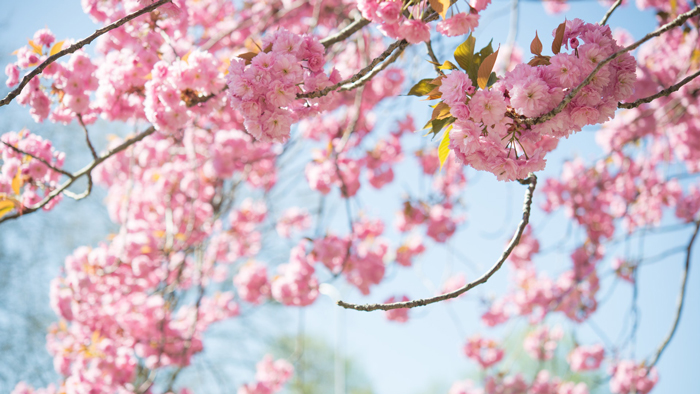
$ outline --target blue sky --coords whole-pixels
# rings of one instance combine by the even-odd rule
[[[480,299],[504,292],[508,271],[503,271],[468,296],[448,304],[430,306],[412,311],[411,324],[401,325],[386,321],[381,312],[370,313],[343,311],[345,350],[362,365],[378,394],[406,393],[416,394],[435,384],[447,387],[454,381],[468,376],[475,366],[464,357],[461,349],[466,335],[478,330],[493,338],[524,329],[524,321],[488,333],[478,320],[481,310]],[[420,269],[388,268],[388,282],[367,298],[352,289],[337,283],[344,299],[361,302],[382,301],[391,295],[406,294],[413,298],[428,296],[434,292],[431,286],[439,286],[447,273],[464,272],[469,280],[479,276],[500,254],[505,240],[510,238],[519,218],[524,188],[518,184],[497,182],[491,175],[467,170],[468,184],[464,199],[469,207],[467,225],[451,241],[448,248],[439,248],[424,255],[418,263]],[[48,26],[60,40],[66,37],[81,38],[93,32],[95,25],[82,11],[78,0],[28,0],[10,3],[5,0],[6,16],[0,22],[6,23],[0,34],[0,48],[9,52],[26,43],[37,29]],[[635,352],[638,358],[648,357],[654,351],[670,327],[679,286],[683,255],[676,255],[643,269],[640,275],[640,323]],[[676,336],[658,365],[660,377],[655,393],[685,393],[693,386],[700,345],[697,335],[700,325],[700,273],[691,266],[686,308]],[[547,16],[540,3],[525,1],[521,3],[518,45],[527,49],[536,29],[544,40],[564,18],[579,18],[592,22],[599,21],[606,10],[594,1],[573,2],[571,10],[560,16]],[[396,207],[386,202],[408,190],[419,190],[415,178],[418,168],[409,158],[408,163],[397,168],[397,184],[380,192],[365,191],[355,206],[367,214],[384,217],[391,225]],[[618,283],[611,291],[611,296],[591,319],[614,341],[626,323],[632,292],[628,283]],[[594,129],[589,129],[562,141],[556,152],[549,156],[547,169],[538,175],[541,180],[559,173],[562,161],[578,156],[590,161],[601,154],[594,142]],[[508,31],[510,1],[494,1],[475,33],[478,47],[494,37],[494,46],[505,43]],[[337,309],[329,298],[324,297],[303,313],[305,332],[327,338],[332,344],[335,333],[333,321]],[[393,112],[395,108],[409,108],[420,125],[430,116],[426,103],[413,98],[400,97],[380,107],[378,111],[380,134],[387,132],[402,113]],[[548,220],[540,209],[534,209],[531,222],[544,250],[551,250],[566,232],[567,223],[560,211]],[[655,27],[654,15],[641,13],[633,5],[621,8],[609,21],[612,27],[623,27],[638,38]],[[581,234],[575,232],[563,250],[543,255],[535,261],[555,276],[570,266],[568,254]],[[647,255],[655,255],[673,245],[687,242],[689,231],[680,231],[647,239],[642,248]],[[269,326],[270,331],[296,333],[300,314],[293,310],[287,312],[285,327]],[[593,329],[584,323],[578,330],[578,340],[588,344],[600,341]],[[447,41],[439,57],[445,60],[457,41]],[[410,69],[409,78],[425,77],[426,67]],[[601,294],[606,294],[613,281],[609,278],[602,282]],[[19,116],[19,120],[12,120],[15,129],[22,123],[32,127],[25,117]],[[423,47],[407,52],[425,59]],[[338,213],[334,226],[344,223],[343,210]],[[13,104],[8,111],[27,111]],[[439,143],[415,139],[414,144]],[[536,206],[542,201],[542,195],[535,194]],[[629,247],[636,252],[641,248],[634,242]],[[562,319],[554,318],[551,323],[567,324]],[[75,208],[75,203],[57,209]],[[623,247],[610,253],[624,253]],[[696,256],[691,264],[699,263]],[[296,198],[304,198],[300,191]]]

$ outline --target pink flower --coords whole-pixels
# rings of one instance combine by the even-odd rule
[[[411,44],[416,44],[430,40],[430,29],[428,24],[423,22],[419,20],[413,20],[407,20],[401,23],[399,30],[399,34]]]
[[[571,370],[575,372],[595,370],[599,368],[602,362],[605,353],[604,348],[600,345],[591,345],[589,346],[579,346],[574,349],[567,359],[569,363]]]
[[[467,97],[466,94],[468,88],[472,86],[471,80],[469,78],[466,74],[460,70],[454,70],[449,74],[441,79],[441,85],[439,86],[439,90],[442,94],[442,100],[451,107],[460,104],[464,105]]]
[[[55,40],[55,36],[50,30],[46,29],[41,29],[36,31],[33,37],[33,41],[37,44],[48,48],[53,44]]]
[[[376,16],[381,19],[383,23],[393,24],[399,22],[401,17],[401,9],[402,1],[384,1],[379,4],[376,10]]]
[[[626,394],[631,393],[633,389],[636,393],[644,394],[649,393],[658,381],[658,376],[655,366],[650,369],[641,365],[637,365],[633,360],[621,360],[611,368],[612,379],[610,381],[610,389],[613,394]]]
[[[557,346],[557,342],[563,337],[563,333],[561,329],[557,327],[550,331],[547,326],[541,326],[536,329],[525,338],[524,345],[525,350],[533,359],[542,361],[552,359]]]
[[[269,296],[270,292],[270,288],[267,276],[267,271],[264,265],[254,262],[248,262],[240,268],[238,274],[234,277],[233,282],[236,287],[241,298],[253,304],[259,304],[264,296]]]
[[[472,117],[476,120],[481,122],[485,125],[494,125],[502,120],[505,116],[506,106],[503,96],[500,92],[493,90],[479,90],[474,95],[469,104]]]
[[[477,361],[484,370],[498,363],[504,357],[504,351],[498,347],[496,342],[492,340],[483,338],[478,335],[476,335],[468,339],[468,340],[464,347],[464,351],[467,357]]]
[[[449,37],[465,35],[475,30],[479,23],[479,14],[475,13],[473,14],[469,12],[463,12],[453,15],[451,18],[440,21],[437,25],[437,31],[444,35]]]
[[[18,84],[19,82],[19,77],[20,71],[18,66],[12,63],[11,63],[6,66],[5,71],[5,72],[8,77],[6,84],[9,87],[13,87],[13,86]]]

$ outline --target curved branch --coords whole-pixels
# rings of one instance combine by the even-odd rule
[[[39,157],[22,150],[4,141],[0,141],[3,144],[17,153],[26,155],[40,162],[46,166],[50,169],[54,171],[62,174],[72,179],[74,175],[67,171],[61,169],[51,164],[45,160]]]
[[[651,96],[637,100],[631,103],[618,103],[618,108],[630,109],[635,108],[643,104],[652,102],[652,101],[662,97],[668,96],[672,93],[678,91],[681,87],[690,82],[694,79],[700,76],[700,70],[691,75],[687,77],[680,82]]]
[[[515,247],[519,242],[521,236],[529,222],[533,194],[537,183],[537,177],[530,172],[529,177],[519,182],[522,184],[527,184],[528,188],[525,195],[522,218],[514,235],[496,263],[491,268],[491,269],[475,281],[471,282],[457,290],[434,297],[409,301],[384,304],[367,304],[363,305],[347,303],[341,300],[336,303],[343,308],[361,311],[387,310],[419,307],[457,297],[473,288],[486,282],[500,269]]]
[[[91,35],[62,50],[55,54],[50,56],[43,62],[28,74],[24,76],[18,87],[8,93],[4,99],[0,100],[0,107],[7,105],[16,97],[20,94],[23,88],[35,77],[43,71],[46,67],[65,55],[70,54],[89,44],[97,38],[106,33],[117,28],[134,19],[142,15],[152,11],[161,6],[173,0],[161,0],[140,10],[128,15],[121,19],[111,24],[97,30]]]
[[[599,23],[602,26],[606,24],[608,20],[611,16],[614,11],[622,4],[622,0],[617,0],[606,13],[603,18]]]
[[[443,71],[440,68],[441,63],[439,61],[433,50],[431,41],[429,38],[429,40],[425,42],[427,51],[427,53],[430,57],[433,63],[434,68],[436,72],[437,73],[442,76],[445,75]]]
[[[692,235],[686,250],[686,257],[684,269],[682,277],[680,294],[679,295],[675,319],[672,327],[666,338],[662,343],[652,361],[649,365],[649,369],[655,365],[672,339],[678,327],[684,304],[687,285],[692,248],[700,229],[700,220],[696,224],[695,229]]]
[[[360,30],[364,27],[370,24],[370,21],[362,17],[357,18],[350,24],[343,29],[337,32],[337,33],[322,40],[319,42],[326,48],[327,48],[336,43],[346,39],[356,32]]]
[[[611,55],[599,63],[595,69],[575,88],[560,102],[558,106],[553,109],[549,112],[536,118],[528,118],[523,123],[531,126],[545,122],[551,119],[562,111],[584,87],[591,83],[592,80],[600,69],[622,54],[634,50],[647,41],[664,33],[671,29],[682,25],[685,21],[694,16],[700,14],[700,6],[698,6],[683,14],[681,14],[673,21],[663,25],[636,42]]]
[[[342,86],[355,83],[363,77],[368,74],[381,62],[387,58],[398,48],[403,45],[407,45],[406,40],[400,40],[393,43],[379,56],[373,60],[369,65],[362,69],[352,77],[346,80],[344,80],[320,90],[298,94],[296,99],[307,98],[317,98],[322,97],[336,90]]]
[[[152,126],[132,138],[126,140],[116,147],[110,150],[105,154],[99,157],[82,169],[77,172],[67,181],[47,195],[44,199],[30,207],[24,207],[21,212],[10,215],[0,218],[0,223],[13,219],[18,218],[23,215],[34,212],[42,208],[73,184],[75,181],[83,176],[90,175],[92,170],[106,160],[136,143],[142,140],[156,131],[155,127]],[[87,192],[72,198],[80,199],[86,197],[89,193],[91,186],[89,181],[88,190]]]
[[[340,92],[346,91],[350,91],[362,86],[370,80],[377,74],[385,69],[386,67],[395,62],[409,44],[404,40],[403,40],[396,51],[378,67],[377,67],[367,74],[359,79],[355,82],[344,86],[339,89]]]

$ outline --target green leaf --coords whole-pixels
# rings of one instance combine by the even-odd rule
[[[496,83],[498,80],[498,78],[495,72],[492,72],[489,77],[487,84],[487,87],[489,87]]]
[[[440,168],[441,170],[450,152],[449,146],[450,142],[450,138],[449,137],[452,126],[450,126],[445,132],[438,148],[438,155],[440,162]]]
[[[437,86],[429,83],[434,79],[428,79],[424,79],[420,81],[409,90],[408,95],[411,95],[420,97],[426,95],[433,90]]]
[[[456,49],[454,53],[454,57],[458,64],[463,69],[468,72],[471,64],[473,63],[474,52],[475,46],[475,38],[470,34],[466,41],[459,45]]]
[[[431,122],[433,138],[445,127],[453,123],[456,119],[457,118],[452,117],[449,117],[441,119],[436,119]]]
[[[483,59],[484,59],[493,53],[494,53],[494,51],[492,45],[493,39],[492,39],[487,46],[486,46],[479,51],[479,56]]]
[[[453,70],[459,68],[451,62],[447,60],[445,60],[443,64],[438,67],[438,69],[443,70]]]

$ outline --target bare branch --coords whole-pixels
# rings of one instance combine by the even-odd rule
[[[433,50],[431,40],[427,40],[426,43],[427,52],[431,59],[434,64],[434,68],[437,73],[441,75],[445,75],[443,71],[439,68],[442,63],[440,63]]]
[[[611,55],[599,63],[595,69],[575,88],[564,98],[556,108],[545,114],[535,118],[526,119],[523,123],[530,125],[534,125],[546,122],[561,112],[573,99],[580,91],[590,83],[600,69],[613,60],[622,54],[634,50],[647,41],[664,33],[671,29],[682,25],[685,21],[694,16],[700,14],[700,6],[698,6],[683,14],[681,14],[674,20],[658,28],[641,39],[634,43]]]
[[[42,200],[30,207],[24,207],[21,212],[5,216],[0,219],[0,223],[17,218],[23,215],[34,212],[42,208],[61,193],[67,190],[75,181],[83,176],[90,174],[93,169],[106,160],[136,143],[142,140],[156,131],[154,126],[152,126],[132,138],[126,140],[116,147],[94,160],[84,168],[73,174],[71,178],[53,191]],[[91,188],[91,183],[88,179],[88,188]],[[77,199],[84,198],[84,196],[79,195]]]
[[[91,152],[93,159],[97,159],[98,156],[89,137],[89,135],[87,127],[84,122],[81,115],[77,114],[78,121],[82,128],[84,132],[86,140],[86,142]]]
[[[43,62],[28,74],[24,76],[18,87],[10,92],[4,99],[0,100],[0,107],[7,105],[16,97],[20,94],[23,88],[35,77],[43,71],[46,67],[65,55],[73,53],[85,46],[89,44],[97,38],[106,33],[117,28],[134,19],[142,15],[152,11],[161,6],[173,0],[161,0],[153,4],[131,14],[111,24],[97,30],[91,35],[85,38],[49,57]]]
[[[20,149],[13,146],[4,141],[0,141],[0,142],[17,153],[26,155],[42,163],[52,170],[67,176],[70,178],[74,178],[72,174],[53,165],[41,158]]]
[[[676,313],[673,325],[667,336],[660,346],[653,360],[648,364],[650,369],[656,364],[664,351],[672,339],[678,327],[684,304],[687,285],[690,262],[691,258],[692,248],[700,229],[700,221],[697,221],[695,227],[686,250],[686,257],[684,269],[682,277],[681,286]]]
[[[527,184],[528,188],[525,195],[522,218],[514,235],[508,245],[492,268],[475,281],[471,282],[457,290],[434,297],[409,301],[384,304],[367,304],[363,305],[347,303],[341,300],[337,304],[342,307],[348,309],[353,309],[361,311],[385,310],[420,307],[449,299],[455,298],[477,286],[487,282],[502,266],[519,241],[521,236],[529,222],[533,194],[537,183],[537,177],[530,172],[529,177],[519,182],[522,184]]]
[[[344,40],[370,23],[370,21],[362,17],[357,18],[350,24],[335,34],[331,36],[327,37],[320,41],[321,44],[326,48],[327,48],[336,43]]]
[[[661,97],[669,96],[670,94],[675,92],[679,90],[680,88],[694,79],[700,76],[700,70],[691,75],[687,77],[680,82],[651,96],[637,100],[631,103],[618,103],[618,108],[622,108],[627,109],[635,108],[643,104],[651,102]]]
[[[367,74],[355,82],[348,85],[343,86],[339,91],[350,91],[362,86],[372,79],[375,75],[382,71],[391,64],[394,63],[409,44],[403,39],[396,51],[385,61],[378,67],[377,67]]]
[[[622,0],[617,0],[606,13],[603,18],[598,24],[602,26],[606,24],[608,20],[611,16],[614,11],[622,4]]]

